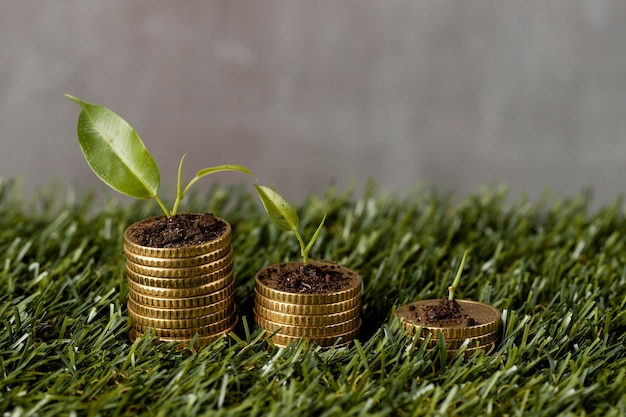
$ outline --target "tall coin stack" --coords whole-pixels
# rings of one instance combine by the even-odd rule
[[[294,293],[278,290],[271,287],[272,271],[299,268],[300,264],[295,262],[270,266],[258,272],[255,278],[255,297],[254,316],[257,324],[271,333],[275,333],[272,340],[275,345],[285,346],[292,342],[305,338],[324,347],[332,346],[338,341],[339,345],[347,344],[358,336],[361,323],[360,313],[361,305],[361,277],[349,269],[333,264],[326,265],[322,264],[317,266],[338,268],[350,275],[350,283],[349,288],[340,291],[316,294]]]
[[[465,300],[457,300],[463,313],[475,319],[476,324],[469,326],[464,326],[452,324],[439,325],[417,322],[415,312],[424,307],[436,305],[440,300],[423,300],[402,306],[396,310],[396,316],[402,318],[402,327],[410,333],[414,333],[421,327],[420,342],[428,342],[427,347],[435,347],[441,334],[445,338],[447,358],[451,358],[460,347],[467,341],[467,346],[463,353],[467,356],[472,354],[477,350],[482,350],[489,354],[494,350],[498,339],[500,328],[500,311],[494,307],[483,303]]]
[[[189,342],[197,333],[198,337],[195,346],[204,346],[217,338],[230,332],[235,326],[238,320],[234,298],[234,275],[230,225],[224,221],[227,227],[223,235],[217,239],[200,245],[177,248],[155,248],[138,245],[130,241],[128,229],[124,235],[124,250],[126,257],[126,272],[129,289],[128,310],[132,326],[130,337],[132,341],[151,329],[151,333],[164,342],[170,341]]]

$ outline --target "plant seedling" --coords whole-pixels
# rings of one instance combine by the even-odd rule
[[[449,302],[454,300],[454,295],[455,291],[459,284],[463,269],[469,249],[467,249],[464,253],[462,258],[454,280],[452,284],[448,288],[449,293],[448,298]]]
[[[468,248],[464,253],[462,258],[453,283],[448,288],[449,294],[447,298],[440,298],[436,304],[430,304],[422,305],[415,309],[415,316],[419,322],[431,324],[444,323],[448,323],[452,322],[458,324],[463,324],[467,326],[472,326],[476,324],[476,320],[468,315],[462,313],[460,303],[454,299],[455,291],[459,283],[462,272],[469,250]]]
[[[295,209],[276,191],[266,186],[255,184],[255,187],[265,209],[276,226],[283,231],[291,231],[295,234],[300,246],[302,258],[305,265],[309,264],[309,253],[312,247],[319,235],[326,218],[325,213],[320,223],[308,244],[305,246],[303,239],[297,229],[299,224],[299,219]]]
[[[134,128],[120,116],[108,108],[95,104],[85,102],[66,93],[65,96],[80,106],[82,110],[78,119],[77,134],[79,143],[84,156],[93,172],[105,183],[116,191],[134,198],[143,199],[154,198],[166,216],[170,217],[177,214],[180,203],[192,186],[200,179],[210,174],[227,171],[239,172],[254,176],[248,169],[242,166],[229,164],[205,168],[198,171],[195,177],[182,189],[182,168],[185,155],[181,156],[178,171],[176,199],[171,210],[167,208],[158,195],[158,191],[160,187],[160,174],[156,162],[141,140]]]

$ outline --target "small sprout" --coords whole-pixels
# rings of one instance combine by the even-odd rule
[[[448,298],[450,302],[454,300],[454,295],[455,291],[459,284],[463,269],[469,249],[464,251],[464,253],[462,258],[454,280],[451,286],[448,287],[449,294]]]
[[[179,166],[178,173],[176,198],[172,210],[168,209],[158,195],[158,191],[160,187],[160,174],[157,164],[133,127],[120,116],[109,109],[99,105],[84,102],[77,98],[67,94],[65,96],[80,106],[82,110],[78,119],[77,134],[79,143],[84,156],[93,172],[105,183],[114,190],[134,198],[143,199],[154,198],[166,216],[170,217],[177,214],[180,203],[187,193],[192,185],[202,178],[210,174],[227,171],[234,171],[254,176],[247,168],[237,165],[223,165],[201,169],[191,181],[183,189],[182,184],[182,168],[185,155],[182,156]]]
[[[258,194],[265,209],[276,226],[283,231],[292,231],[296,236],[300,245],[302,258],[305,265],[309,262],[309,253],[320,233],[326,218],[325,213],[320,223],[308,244],[305,246],[302,238],[297,229],[299,224],[299,219],[295,210],[280,194],[269,187],[255,184]]]

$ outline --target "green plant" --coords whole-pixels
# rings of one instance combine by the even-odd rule
[[[454,295],[455,291],[459,284],[463,269],[469,249],[468,249],[466,250],[465,250],[458,269],[454,280],[452,284],[448,288],[449,293],[448,298],[449,302],[454,300]]]
[[[296,236],[299,243],[304,265],[308,264],[309,260],[308,254],[319,235],[326,218],[326,213],[306,247],[303,240],[297,229],[299,225],[299,219],[296,210],[276,191],[266,186],[255,184],[255,187],[265,209],[276,226],[283,231],[292,231]]]
[[[202,178],[210,174],[227,171],[233,171],[253,175],[248,169],[242,166],[229,164],[205,168],[198,171],[193,179],[183,188],[182,183],[182,168],[185,155],[181,157],[178,170],[176,199],[171,210],[167,208],[158,195],[160,184],[160,173],[157,165],[152,156],[143,143],[134,128],[120,116],[108,108],[95,104],[85,102],[67,93],[65,96],[80,106],[82,110],[78,119],[77,134],[79,143],[84,156],[94,173],[109,186],[120,193],[139,199],[154,198],[167,217],[176,216],[181,201],[193,185]]]

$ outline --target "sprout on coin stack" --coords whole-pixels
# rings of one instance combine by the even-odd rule
[[[181,182],[184,154],[179,164],[176,198],[172,209],[168,209],[158,195],[160,184],[160,174],[156,163],[134,129],[116,113],[102,106],[84,102],[74,96],[65,95],[82,108],[78,121],[77,134],[81,149],[90,167],[101,180],[118,192],[140,199],[154,198],[165,215],[142,220],[129,226],[124,233],[124,251],[127,260],[126,271],[129,290],[128,310],[132,326],[130,333],[131,341],[150,330],[163,341],[175,340],[188,343],[197,336],[196,346],[206,344],[232,330],[237,323],[234,290],[233,252],[231,244],[231,227],[227,222],[209,213],[193,214],[178,214],[179,204],[194,183],[206,176],[217,172],[232,171],[253,175],[248,169],[238,165],[223,165],[201,169],[184,189]]]
[[[296,211],[280,194],[266,186],[255,185],[262,202],[271,219],[282,231],[292,231],[296,236],[300,245],[303,262],[289,262],[265,267],[255,275],[255,292],[254,315],[256,323],[270,334],[274,345],[284,346],[304,338],[323,347],[345,345],[357,337],[361,323],[360,311],[361,305],[361,277],[356,272],[345,267],[328,262],[310,262],[308,254],[320,233],[325,220],[325,215],[310,241],[306,246],[297,229],[299,221]]]
[[[396,316],[401,318],[403,328],[412,335],[421,330],[419,337],[421,342],[428,343],[428,347],[435,347],[441,337],[445,340],[446,352],[448,359],[452,357],[459,348],[465,346],[464,355],[469,356],[477,350],[482,350],[489,354],[494,350],[498,339],[500,327],[500,311],[494,307],[483,303],[465,300],[455,300],[454,294],[460,280],[468,252],[465,252],[452,285],[448,287],[449,293],[448,298],[419,301],[404,305],[397,309]]]

